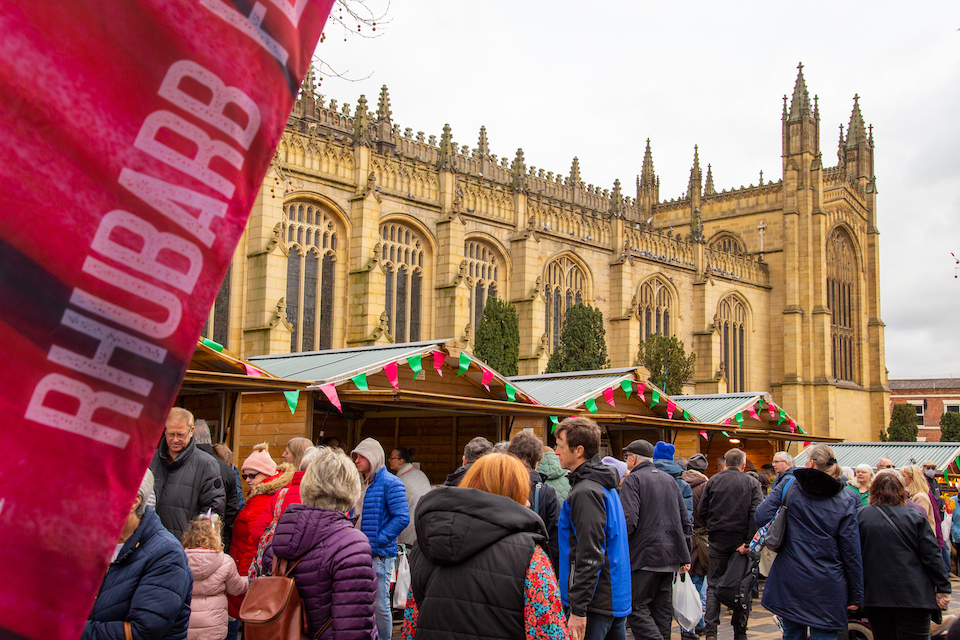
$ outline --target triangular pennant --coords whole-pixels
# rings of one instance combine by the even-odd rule
[[[263,377],[263,372],[258,369],[253,367],[248,364],[244,363],[245,371],[248,376],[257,377]]]
[[[728,425],[732,425],[731,419],[730,418],[726,418],[721,424]]]
[[[777,406],[773,403],[769,403],[767,406],[771,419],[772,420],[777,418],[775,417],[777,417],[775,413],[777,409]]]
[[[651,400],[650,406],[653,407],[659,403],[660,398],[660,394],[658,390],[654,388],[651,388],[652,399]]]
[[[786,413],[784,409],[780,409],[779,412],[778,427],[784,420],[788,419],[786,417]]]
[[[759,405],[759,411],[763,411],[765,409],[766,405],[766,404],[762,398],[761,397],[758,401]]]
[[[791,433],[795,433],[796,432],[795,428],[793,424],[791,424],[787,426],[789,426],[789,429]]]
[[[437,371],[438,375],[442,377],[442,367],[445,361],[446,357],[446,353],[439,351],[433,351],[434,367]]]
[[[700,433],[701,436],[705,439],[709,439],[708,432],[705,430],[701,430]]]
[[[604,400],[610,405],[615,408],[616,407],[614,397],[614,389],[611,387],[603,390]]]
[[[637,385],[637,398],[643,401],[644,399],[646,387],[645,383],[639,382]]]
[[[293,415],[296,411],[300,394],[300,390],[293,390],[291,391],[283,391],[283,395],[285,396],[288,406]]]
[[[551,429],[551,433],[554,433],[556,429],[559,424],[559,420],[557,416],[550,416],[550,421],[552,426]]]
[[[332,404],[342,413],[342,407],[335,385],[331,383],[320,386],[320,389]]]
[[[508,383],[505,385],[507,397],[509,402],[516,402],[516,389]]]
[[[621,387],[625,393],[628,400],[633,390],[633,383],[629,380],[621,380]]]
[[[742,428],[744,421],[743,412],[739,412],[734,416],[738,424],[738,428]]]
[[[671,400],[667,400],[667,418],[672,419],[677,407],[675,402]]]
[[[369,391],[369,389],[366,377],[366,372],[354,376],[351,380],[356,386],[359,390],[364,391]]]
[[[683,410],[683,417],[686,421],[690,421],[691,419],[691,417],[688,411],[687,410]]]
[[[960,455],[958,455],[955,460],[956,469],[960,472]]]
[[[806,435],[805,431],[803,430],[801,426],[794,421],[793,424],[795,424],[797,429],[801,434]]]
[[[584,406],[592,413],[598,413],[598,408],[594,399],[592,398],[587,398],[584,402]]]
[[[457,375],[460,376],[467,372],[471,363],[471,359],[465,351],[461,351],[459,357],[459,367]]]
[[[204,338],[202,341],[202,344],[222,354],[224,346],[212,340]]]
[[[481,384],[485,387],[488,392],[490,391],[489,383],[493,378],[493,373],[489,370],[485,368],[482,368],[482,377]]]
[[[811,444],[811,442],[809,441],[805,442],[804,443],[804,447],[809,447]]]
[[[945,482],[949,483],[949,481],[948,468],[945,467],[943,471],[943,475],[944,479]]]
[[[407,363],[413,372],[415,379],[422,371],[422,355],[414,355],[407,358]]]
[[[748,414],[749,412],[750,417],[758,421],[760,420],[756,410],[754,406],[750,406],[748,409]]]
[[[729,434],[725,431],[721,431],[721,433],[725,436],[729,438]]]
[[[383,369],[388,378],[388,380],[393,387],[397,390],[399,390],[398,367],[397,362],[392,362],[384,365]]]

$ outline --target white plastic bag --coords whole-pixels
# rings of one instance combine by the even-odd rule
[[[405,609],[407,602],[407,596],[411,580],[409,565],[406,554],[402,554],[397,557],[395,564],[396,566],[396,578],[393,596],[393,608],[400,609]]]
[[[674,575],[672,593],[674,617],[684,631],[693,631],[703,615],[700,595],[689,573],[682,575],[678,573]]]

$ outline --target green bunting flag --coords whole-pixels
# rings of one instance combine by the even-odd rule
[[[361,373],[351,379],[358,389],[362,391],[369,391],[369,389],[366,378],[366,373]]]
[[[948,483],[949,483],[948,467],[945,467],[943,473],[944,481]]]
[[[960,471],[960,455],[958,455],[955,460],[954,463],[955,464],[958,471]]]
[[[796,427],[800,434],[805,435],[806,435],[805,431],[802,428],[798,423],[796,426]]]
[[[415,379],[422,371],[422,355],[416,355],[408,358],[407,363],[410,367],[414,374]]]
[[[202,340],[202,344],[222,354],[224,346],[212,340],[206,338]]]
[[[725,431],[721,431],[721,433],[725,436],[729,438],[729,434]]]
[[[291,391],[282,391],[285,397],[289,408],[292,414],[295,414],[298,403],[300,392],[300,390],[293,390]]]
[[[660,397],[660,396],[659,392],[655,389],[651,389],[652,398],[650,406],[652,407],[658,404]]]
[[[738,428],[742,428],[744,420],[743,414],[742,412],[738,412],[735,416],[735,418],[738,424]]]
[[[554,433],[556,429],[559,424],[559,420],[558,417],[554,416],[550,416],[551,428],[551,433]]]
[[[516,402],[516,389],[508,383],[505,386],[508,399],[509,402]]]
[[[763,399],[759,399],[759,403],[760,409],[758,410],[762,412],[766,407],[766,405]]]
[[[596,414],[598,412],[598,408],[594,399],[595,398],[587,398],[584,403],[585,407],[592,413]]]
[[[458,376],[459,376],[467,372],[468,369],[471,362],[471,358],[467,354],[467,353],[461,350],[459,357],[459,365]]]
[[[779,413],[778,426],[785,420],[786,420],[786,414],[785,410],[781,409],[780,409]]]
[[[686,421],[690,421],[690,415],[687,410],[683,410],[683,417]]]
[[[621,380],[621,387],[625,393],[628,399],[633,391],[633,383],[629,380]]]

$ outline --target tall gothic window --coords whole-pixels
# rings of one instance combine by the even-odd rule
[[[293,328],[290,347],[291,352],[308,351],[332,348],[332,326],[335,306],[334,302],[334,264],[337,258],[338,244],[338,232],[334,219],[318,206],[303,202],[293,202],[285,206],[282,227],[282,233],[288,251],[286,291],[286,319]]]
[[[827,305],[831,313],[832,363],[833,377],[838,380],[857,382],[858,358],[856,339],[857,292],[856,283],[856,265],[855,254],[851,239],[845,230],[837,229],[832,232],[827,245]]]
[[[567,257],[562,257],[549,264],[546,268],[545,301],[545,330],[549,338],[549,344],[551,349],[555,348],[559,342],[561,328],[566,309],[575,304],[584,303],[585,295],[586,279],[584,273],[574,261]]]
[[[669,289],[658,277],[648,281],[641,286],[637,311],[641,326],[641,338],[645,341],[653,334],[659,334],[669,337],[671,333],[671,311],[672,301]]]
[[[465,259],[467,267],[468,282],[471,286],[471,306],[474,332],[478,327],[488,297],[497,297],[499,289],[499,282],[501,262],[496,252],[487,244],[473,240],[468,240],[465,244]]]
[[[732,235],[724,233],[710,242],[710,248],[719,251],[730,253],[744,253],[744,248],[738,239]]]
[[[421,332],[422,281],[423,277],[424,251],[422,242],[414,231],[400,223],[391,222],[380,225],[381,241],[381,263],[386,276],[386,293],[385,310],[388,321],[388,330],[396,343],[420,341]]]
[[[746,390],[745,380],[746,346],[746,308],[739,298],[733,296],[729,296],[720,302],[717,322],[721,340],[721,357],[727,380],[728,392],[742,392]]]
[[[229,349],[229,320],[232,266],[231,262],[222,282],[210,314],[202,330],[202,336],[211,339]]]

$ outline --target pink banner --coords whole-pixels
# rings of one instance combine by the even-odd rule
[[[675,402],[668,399],[666,409],[668,418],[672,419],[677,406]]]
[[[616,407],[615,403],[614,394],[614,390],[611,386],[611,388],[607,388],[603,390],[603,395],[607,403],[612,407]]]
[[[488,392],[490,391],[489,383],[493,380],[493,373],[489,370],[485,368],[482,368],[482,377],[481,384],[485,387]]]
[[[434,368],[435,368],[439,376],[442,377],[442,367],[445,361],[447,354],[443,352],[439,351],[433,351]]]
[[[245,363],[244,366],[247,375],[257,377],[262,377],[263,373],[260,370]]]
[[[397,362],[392,362],[382,367],[391,385],[397,390],[399,390],[398,367]]]
[[[342,406],[335,386],[332,382],[328,384],[322,385],[321,384],[320,389],[332,404],[342,413]]]
[[[5,366],[0,371],[0,409],[5,420],[0,451],[0,543],[8,560],[0,593],[0,635],[49,640],[79,637],[195,346],[262,183],[333,0],[276,0],[253,4],[216,0],[0,0],[0,321]]]

